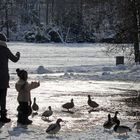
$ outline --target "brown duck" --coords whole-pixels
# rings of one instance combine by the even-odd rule
[[[33,111],[36,111],[36,113],[39,109],[39,107],[36,102],[36,98],[34,96],[34,101],[32,107]]]
[[[127,136],[127,132],[133,131],[127,126],[120,125],[120,121],[119,120],[115,123],[117,124],[114,126],[114,131],[117,133],[119,133],[119,135],[125,133]]]
[[[71,102],[66,103],[61,106],[69,111],[70,108],[71,110],[74,106],[73,98],[72,100],[71,98]]]
[[[45,118],[47,117],[49,120],[49,118],[53,113],[52,108],[51,110],[51,106],[49,106],[48,109],[48,111],[47,109],[44,113],[43,111],[42,117],[46,117]]]
[[[57,119],[56,123],[52,124],[51,123],[47,129],[46,128],[46,133],[51,134],[53,134],[51,135],[55,134],[61,129],[60,122],[64,122],[63,121],[60,117],[59,119]]]
[[[104,128],[107,129],[111,129],[114,124],[114,122],[113,122],[110,114],[108,114],[108,120],[106,121],[105,122],[103,125]]]
[[[89,106],[93,108],[93,109],[98,107],[100,105],[94,101],[92,101],[90,95],[88,95],[88,101],[87,102]]]

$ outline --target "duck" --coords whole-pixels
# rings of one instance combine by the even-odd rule
[[[100,105],[94,101],[92,101],[90,95],[88,95],[88,101],[87,102],[89,106],[93,108],[93,109],[98,107]]]
[[[39,109],[39,107],[36,102],[36,98],[34,96],[34,101],[32,106],[32,110],[37,112]]]
[[[127,136],[127,132],[133,131],[127,126],[120,125],[120,121],[119,120],[115,123],[117,124],[114,126],[114,131],[117,133],[119,133],[119,135],[125,133]]]
[[[56,123],[52,124],[51,123],[47,129],[46,128],[46,133],[54,135],[53,134],[59,133],[58,132],[61,128],[60,122],[64,122],[63,121],[60,117],[59,119],[57,119]]]
[[[119,113],[118,111],[117,111],[116,111],[114,116],[115,117],[111,118],[115,125],[119,120],[117,116]]]
[[[49,105],[48,110],[46,110],[46,111],[42,113],[42,117],[46,117],[45,118],[47,117],[49,120],[49,118],[53,113],[51,106],[50,107]]]
[[[62,105],[62,107],[68,110],[68,112],[70,108],[71,110],[74,106],[73,98],[72,100],[71,98],[71,102],[68,102]]]
[[[140,132],[140,121],[137,122],[133,124],[135,125],[132,127],[135,127],[137,130],[137,132]]]
[[[107,129],[111,129],[111,128],[114,124],[114,123],[111,118],[111,116],[112,115],[108,114],[108,120],[106,121],[105,122],[103,125],[104,128]]]

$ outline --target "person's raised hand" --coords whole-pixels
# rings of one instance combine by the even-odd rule
[[[16,55],[19,59],[20,57],[20,52],[17,52]]]

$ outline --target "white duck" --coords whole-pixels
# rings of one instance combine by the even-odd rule
[[[60,117],[59,119],[57,119],[56,123],[52,124],[51,123],[47,129],[46,128],[46,133],[51,134],[53,134],[51,135],[55,134],[61,129],[60,122],[64,122],[63,121]]]

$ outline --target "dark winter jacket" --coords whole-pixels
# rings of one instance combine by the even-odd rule
[[[11,51],[7,48],[6,43],[2,42],[0,42],[0,89],[8,88],[9,86],[9,76],[8,63],[8,59],[9,59],[14,62],[17,62],[19,60],[19,56],[13,55]]]

